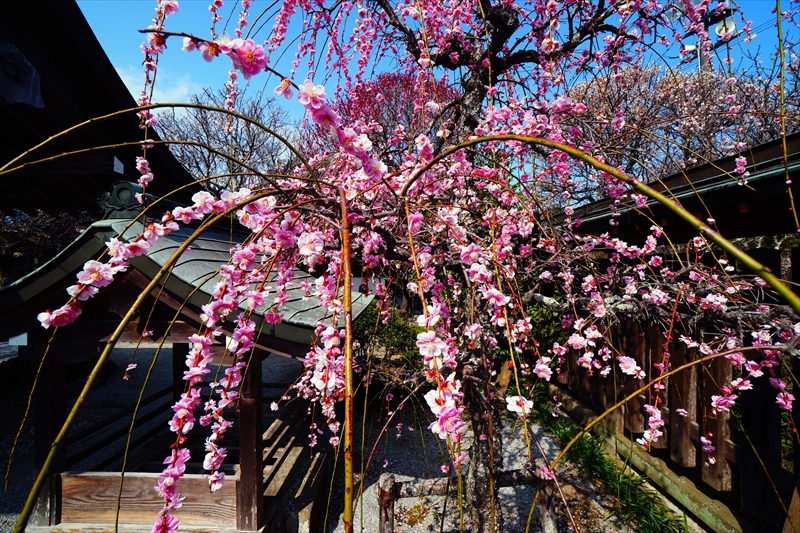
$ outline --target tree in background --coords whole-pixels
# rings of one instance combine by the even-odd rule
[[[157,129],[164,139],[190,139],[198,144],[170,144],[170,150],[195,179],[202,180],[208,190],[217,194],[226,189],[234,190],[243,187],[257,187],[264,183],[253,172],[268,174],[286,174],[296,163],[287,148],[272,135],[259,126],[212,110],[201,108],[169,108],[159,114]],[[252,98],[245,97],[239,98],[237,105],[239,112],[268,128],[285,136],[291,138],[294,128],[285,109],[277,105],[274,98],[265,98],[259,94]],[[206,88],[201,94],[191,96],[190,103],[219,108],[225,108],[226,91]],[[213,175],[220,177],[209,180]]]
[[[18,210],[12,214],[0,213],[0,286],[6,285],[33,271],[39,265],[44,264],[79,235],[84,227],[92,222],[92,217],[83,211],[74,214],[62,213],[54,215],[37,210],[32,216]]]
[[[781,137],[779,88],[775,71],[758,73],[755,69],[733,75],[723,73],[670,70],[654,64],[641,68],[626,68],[574,84],[568,92],[570,98],[585,105],[587,110],[570,118],[565,122],[579,129],[606,162],[647,183],[664,178],[680,171],[728,156],[741,154],[748,147],[757,146]],[[786,134],[800,130],[800,94],[788,90],[785,102]],[[587,186],[583,192],[575,191],[577,201],[595,200],[606,195],[587,174],[583,183]],[[798,83],[796,70],[789,69],[787,76],[787,87],[794,87]],[[617,128],[612,122],[617,113],[624,117],[625,128]]]
[[[332,107],[345,123],[367,135],[378,151],[378,158],[392,168],[399,168],[404,154],[411,148],[419,135],[425,135],[433,142],[444,134],[433,116],[441,114],[441,121],[448,122],[453,117],[452,104],[461,95],[444,79],[432,81],[424,75],[418,82],[417,76],[407,72],[378,73],[374,79],[368,79],[338,93]],[[312,122],[301,138],[306,153],[313,153],[321,149],[328,153],[335,149],[335,141],[323,127]]]

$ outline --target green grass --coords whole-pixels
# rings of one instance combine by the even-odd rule
[[[611,512],[617,523],[630,525],[640,533],[682,533],[686,531],[685,520],[674,515],[661,501],[657,493],[645,487],[645,479],[629,471],[616,460],[607,456],[602,449],[603,439],[598,436],[586,433],[569,450],[566,456],[567,460],[578,462],[589,475],[602,481],[617,498],[616,506]],[[535,416],[549,427],[553,434],[565,445],[580,431],[578,427],[561,417],[557,418],[553,417],[548,403],[548,399],[542,388],[536,386],[534,405]]]

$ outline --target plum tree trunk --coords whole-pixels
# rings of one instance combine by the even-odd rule
[[[464,368],[464,385],[465,403],[474,437],[469,463],[469,472],[466,478],[465,497],[472,526],[469,530],[479,533],[498,533],[503,531],[503,518],[497,495],[497,486],[494,482],[494,473],[502,471],[503,464],[502,453],[503,446],[501,412],[487,397],[486,383],[490,376],[484,358],[471,360]],[[480,435],[486,435],[485,440],[481,440]]]

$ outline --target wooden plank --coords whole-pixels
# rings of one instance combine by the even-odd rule
[[[306,475],[297,492],[294,500],[290,504],[290,510],[287,519],[287,527],[296,515],[298,533],[312,533],[321,530],[321,521],[327,510],[327,496],[330,485],[330,475],[327,454],[323,453],[316,453]]]
[[[644,333],[640,324],[636,320],[628,319],[626,322],[626,346],[625,355],[633,358],[640,367],[644,366],[645,352],[645,344]],[[642,407],[643,402],[640,397],[636,396],[627,402],[625,422],[626,428],[634,434],[638,434],[644,432],[644,417]],[[624,387],[626,396],[632,393],[641,386],[642,380],[637,379],[632,376],[625,376],[625,383]]]
[[[781,489],[784,485],[782,473],[786,473],[780,467],[774,468],[775,461],[780,465],[780,412],[775,400],[776,390],[769,383],[768,374],[751,380],[753,389],[745,392],[743,400],[738,403],[741,416],[741,428],[745,434],[738,437],[742,447],[742,459],[739,470],[741,477],[741,495],[742,507],[748,509],[757,509],[761,516],[768,517],[773,520],[779,516],[783,517],[784,511],[775,494],[775,488]],[[790,484],[789,495],[792,488]]]
[[[787,516],[783,526],[782,533],[796,533],[800,532],[800,477],[798,477],[788,510]]]
[[[275,418],[272,422],[269,427],[262,436],[262,441],[267,442],[273,440],[276,435],[281,434],[286,431],[288,427],[284,420],[280,418]],[[264,456],[269,455],[268,448],[264,448]]]
[[[302,440],[298,433],[301,431],[299,422],[295,421],[294,425],[286,427],[264,453],[264,460],[263,477],[265,485],[269,485],[277,471],[291,449],[295,447]]]
[[[663,359],[664,349],[664,336],[656,324],[648,324],[646,328],[647,356],[645,370],[649,379],[662,375],[661,371],[653,365],[664,363]],[[650,392],[650,405],[656,405],[659,410],[668,409],[668,396],[667,392],[669,384],[669,379],[659,382],[663,388],[659,390],[655,387]],[[653,449],[664,449],[668,448],[669,427],[665,424],[660,430],[664,433],[660,438],[650,444]]]
[[[303,447],[297,446],[286,447],[285,452],[282,454],[279,468],[275,470],[271,480],[264,492],[264,496],[271,497],[276,497],[286,483],[292,484],[294,480],[294,475],[301,465],[303,461],[302,460]]]
[[[63,441],[68,445],[75,443],[102,429],[107,429],[110,420],[116,421],[124,417],[133,413],[136,408],[134,405],[121,409],[103,420],[89,427],[71,435]],[[169,386],[147,397],[142,400],[141,407],[146,406],[152,402],[165,395],[173,389]]]
[[[719,394],[719,385],[730,383],[732,376],[732,366],[728,360],[723,358],[716,358],[710,363],[708,368],[710,375],[704,372],[705,383],[703,387],[707,412],[703,422],[704,436],[710,440],[716,448],[713,452],[703,452],[702,475],[703,481],[717,491],[730,491],[732,487],[732,474],[731,469],[724,455],[724,444],[726,439],[730,438],[730,412],[721,410],[713,413],[711,409],[711,394]]]
[[[62,521],[95,524],[114,524],[115,514],[121,474],[112,472],[91,473],[61,473]],[[228,477],[222,487],[213,493],[209,491],[208,481],[201,475],[186,474],[178,483],[178,490],[184,498],[182,506],[172,513],[182,524],[215,527],[236,527],[236,487],[239,477]],[[159,473],[127,473],[124,478],[120,501],[120,524],[152,524],[163,507],[163,499],[152,489],[157,485]]]
[[[66,456],[65,463],[68,468],[72,468],[82,460],[95,454],[128,433],[131,429],[129,424],[123,424],[115,429],[106,431],[105,433],[99,436],[95,435],[90,442],[86,443],[79,449]],[[134,424],[133,430],[137,429],[151,420],[167,413],[172,401],[168,400],[155,407],[150,411],[138,416]],[[105,421],[107,430],[114,422],[118,421],[122,418],[110,418]],[[77,436],[83,441],[92,434],[85,434]],[[104,455],[112,454],[114,450],[107,450]],[[90,468],[90,470],[95,470],[95,468]]]
[[[163,442],[163,437],[169,433],[163,425],[158,424],[148,430],[147,432],[132,439],[130,443],[130,450],[135,450],[140,453],[142,449],[150,449],[151,454],[156,453],[163,453],[164,450],[169,449],[170,442]],[[121,447],[112,453],[103,455],[103,458],[86,470],[91,471],[102,471],[115,462],[123,458],[125,451],[125,447]],[[127,470],[134,472],[139,470],[132,462],[129,454],[127,466]],[[155,471],[161,471],[163,467],[163,463],[154,470]],[[156,439],[157,435],[161,435],[162,439]]]
[[[681,466],[688,467],[697,467],[697,450],[691,438],[692,424],[697,422],[697,374],[696,367],[694,366],[672,376],[669,387],[670,421],[670,432],[669,443],[671,459]],[[671,361],[673,369],[689,362],[689,353],[684,343],[676,340],[671,343]],[[686,410],[687,416],[682,416],[677,413],[678,409]]]

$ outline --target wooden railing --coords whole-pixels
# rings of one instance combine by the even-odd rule
[[[769,377],[782,377],[787,384],[793,381],[787,368],[765,369],[764,376],[750,379],[754,389],[740,392],[733,411],[713,411],[711,404],[711,395],[719,395],[721,386],[740,376],[742,372],[723,357],[696,365],[667,379],[660,391],[653,387],[632,399],[613,415],[612,430],[638,439],[647,427],[646,403],[658,407],[665,422],[664,436],[652,443],[650,453],[665,460],[682,474],[693,479],[700,488],[770,530],[783,524],[795,487],[799,455],[797,435],[790,417],[782,413],[775,401],[777,390],[770,386]],[[647,375],[643,380],[622,373],[615,361],[610,372],[604,378],[597,369],[586,369],[579,364],[579,354],[572,350],[566,355],[567,361],[557,380],[558,384],[599,414],[662,373],[653,365],[664,362],[664,340],[663,329],[629,320],[607,330],[606,338],[614,358],[624,355],[634,358]],[[678,339],[680,332],[672,331],[668,362],[672,369],[698,359],[702,356]],[[710,441],[714,451],[702,451],[701,437]],[[797,377],[799,365],[795,362],[791,371]],[[798,401],[791,418],[797,421]]]

